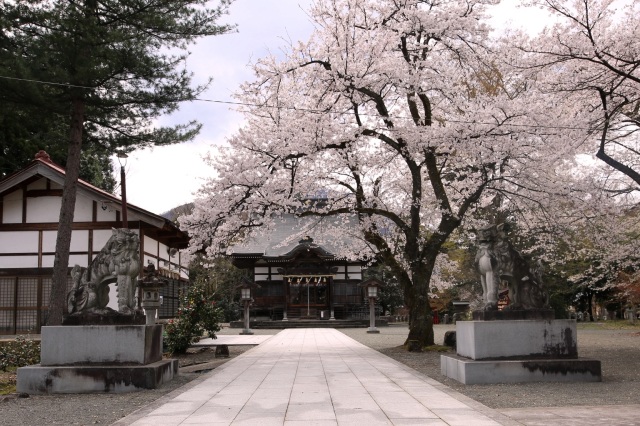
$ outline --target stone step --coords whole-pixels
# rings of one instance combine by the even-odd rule
[[[250,326],[251,329],[277,329],[300,328],[365,328],[369,326],[369,320],[304,320],[292,319],[288,321],[251,321]],[[244,328],[244,321],[235,321],[230,323],[230,328]],[[386,326],[389,324],[385,321],[380,321],[376,320],[376,326]]]

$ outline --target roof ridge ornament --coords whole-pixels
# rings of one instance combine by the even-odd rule
[[[40,150],[36,153],[35,158],[37,160],[39,160],[50,163],[52,162],[50,155],[44,150]]]

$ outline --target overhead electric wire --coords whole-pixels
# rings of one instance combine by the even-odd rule
[[[91,87],[85,86],[75,85],[68,83],[61,83],[45,81],[30,79],[21,78],[5,76],[0,76],[0,78],[10,80],[30,82],[34,83],[50,85],[63,86],[77,88],[92,89],[96,89],[96,87]]]
[[[327,111],[305,108],[301,108],[293,106],[278,106],[254,104],[241,102],[210,99],[198,98],[193,98],[194,101],[232,105],[254,107],[259,107],[290,110],[321,114],[326,114]],[[41,84],[79,88],[95,90],[98,87],[93,87],[54,82],[5,76],[0,75],[0,79],[14,80]],[[507,125],[516,127],[537,128],[565,130],[591,130],[582,127],[564,126],[558,126],[510,123]],[[494,123],[475,121],[470,121],[447,119],[447,122],[462,124],[495,125],[498,123]],[[351,115],[351,112],[343,112],[331,111],[332,114]],[[360,116],[374,116],[378,116],[365,113]]]

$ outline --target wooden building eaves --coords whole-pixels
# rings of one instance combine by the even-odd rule
[[[127,208],[130,228],[144,228],[146,235],[154,234],[160,242],[180,249],[188,247],[189,238],[188,234],[181,230],[168,219],[127,202]],[[21,188],[25,188],[29,184],[41,178],[45,178],[63,187],[66,174],[64,168],[48,159],[48,155],[39,155],[33,161],[24,168],[11,174],[0,181],[0,197]],[[110,193],[92,185],[84,180],[78,179],[77,192],[101,205],[108,205],[116,211],[122,213],[122,203],[121,199]],[[58,192],[54,191],[47,194],[39,190],[36,192],[32,192],[30,196],[59,196]],[[120,222],[105,223],[99,225],[105,227],[120,227]],[[82,229],[86,227],[81,224],[73,224],[74,229]],[[88,229],[95,228],[95,224],[85,224]],[[18,227],[22,224],[8,224],[3,226]],[[57,229],[57,223],[51,225]]]

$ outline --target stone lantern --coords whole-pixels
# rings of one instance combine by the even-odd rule
[[[366,280],[359,284],[359,286],[365,289],[366,295],[369,299],[370,313],[370,326],[367,330],[367,333],[374,334],[379,333],[379,331],[375,325],[375,300],[378,296],[378,289],[383,286],[383,282],[375,278],[371,278]]]
[[[160,289],[168,284],[168,280],[159,277],[154,265],[155,264],[150,264],[142,270],[144,274],[143,279],[138,281],[138,284],[141,289],[142,295],[141,305],[145,312],[146,318],[146,325],[154,325],[157,311],[161,304],[160,293]]]
[[[250,335],[254,334],[250,327],[250,304],[252,300],[251,292],[253,287],[255,287],[255,284],[245,277],[243,277],[242,281],[236,288],[240,288],[240,298],[244,306],[244,328],[240,334],[243,335]]]

